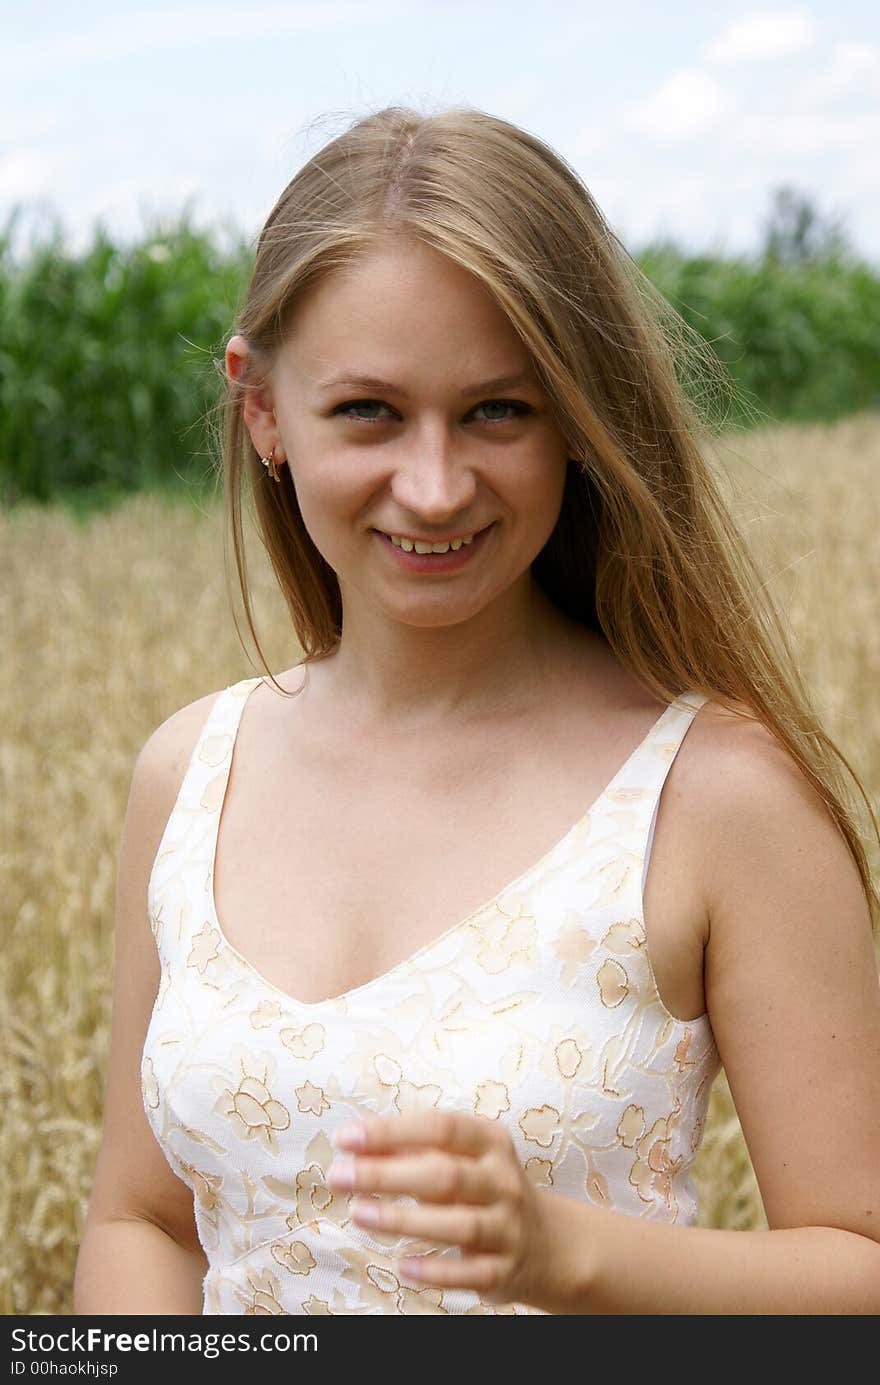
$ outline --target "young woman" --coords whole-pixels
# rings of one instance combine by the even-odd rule
[[[224,462],[238,569],[253,630],[241,544],[241,487],[254,485],[260,529],[305,657],[277,678],[250,677],[181,709],[148,738],[135,767],[120,856],[115,994],[104,1136],[75,1279],[77,1312],[304,1314],[413,1313],[851,1313],[880,1311],[880,1061],[880,1000],[870,931],[875,899],[860,833],[838,780],[837,750],[818,724],[777,618],[715,487],[652,300],[576,174],[536,137],[476,110],[421,115],[391,108],[358,122],[298,172],[265,223],[238,329],[227,344]],[[698,1229],[691,1172],[718,1063],[726,1069],[765,1203],[768,1233]]]

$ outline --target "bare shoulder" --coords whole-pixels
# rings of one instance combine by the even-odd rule
[[[153,730],[139,752],[135,769],[135,778],[141,799],[154,807],[158,817],[167,817],[172,808],[197,742],[216,701],[224,690],[220,688],[197,698],[175,711]],[[253,713],[246,718],[248,740],[254,739],[270,752],[283,722],[288,699],[281,696],[264,677],[262,684],[247,701]],[[299,691],[303,677],[299,666],[273,676],[284,693]]]
[[[697,713],[687,737],[688,755],[681,760],[688,765],[695,789],[701,784],[717,795],[744,789],[758,776],[800,775],[801,771],[787,749],[769,728],[744,704],[737,703],[734,711],[710,699]]]
[[[770,874],[785,866],[797,870],[808,858],[812,871],[824,867],[852,878],[856,868],[828,806],[786,745],[744,705],[733,712],[710,700],[697,715],[686,739],[687,752],[676,767],[681,800],[699,855],[693,866],[700,879],[710,922],[735,909],[737,899],[762,870]]]
[[[738,794],[748,793],[759,787],[768,788],[777,793],[809,790],[811,786],[790,751],[771,729],[758,719],[754,711],[739,703],[735,712],[710,700],[700,711],[695,722],[696,738],[716,775],[720,806],[730,798],[730,806],[735,806]],[[704,772],[710,768],[709,764],[703,764]]]
[[[199,697],[175,711],[150,733],[137,756],[132,777],[132,796],[137,798],[137,809],[148,840],[163,828],[174,804],[196,744],[221,689]]]
[[[827,804],[786,745],[746,707],[738,703],[734,712],[711,700],[697,712],[669,772],[665,795],[675,806],[663,829],[669,838],[680,890],[685,890],[694,933],[704,951],[706,983],[733,974],[733,961],[752,945],[765,946],[769,928],[779,947],[805,941],[813,918],[820,929],[829,919],[815,909],[821,896],[845,909],[851,930],[870,936],[870,916],[855,862]],[[760,939],[750,937],[750,929],[761,931]]]
[[[147,738],[138,755],[138,762],[148,770],[169,770],[173,772],[188,760],[213,705],[220,693],[219,689],[200,697],[176,710],[154,729]]]
[[[707,952],[718,894],[719,854],[726,844],[729,820],[746,814],[755,783],[748,761],[757,764],[776,751],[767,732],[741,705],[731,712],[716,702],[706,702],[692,719],[671,763],[664,783],[652,857],[655,862],[645,880],[644,903],[658,986],[671,1013],[687,1018],[707,1010],[705,975]],[[736,792],[732,785],[735,778],[740,786]]]
[[[749,968],[743,960],[767,956],[786,968],[779,987],[790,985],[798,972],[813,966],[817,980],[828,976],[829,953],[854,957],[870,992],[874,970],[870,912],[856,864],[828,804],[786,745],[757,719],[741,719],[707,706],[710,713],[701,729],[700,752],[693,759],[694,792],[691,810],[701,817],[700,872],[709,924],[705,972],[718,1000],[745,983]]]
[[[814,957],[825,947],[842,942],[845,932],[864,961],[870,954],[870,913],[856,864],[828,804],[784,742],[744,706],[733,712],[710,701],[696,715],[670,774],[680,806],[681,840],[689,842],[690,866],[699,882],[707,920],[707,976],[714,972],[717,986],[748,947],[798,947],[814,944]]]

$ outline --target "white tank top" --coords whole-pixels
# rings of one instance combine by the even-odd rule
[[[698,1211],[691,1173],[719,1060],[707,1013],[688,1022],[672,1017],[657,995],[643,927],[643,885],[662,783],[704,696],[687,692],[670,705],[581,819],[538,861],[486,903],[388,972],[333,999],[300,1003],[264,978],[222,934],[213,899],[213,859],[237,728],[256,676],[219,692],[199,738],[155,857],[148,889],[149,914],[162,972],[141,1059],[144,1112],[171,1168],[192,1190],[197,1228],[209,1265],[203,1284],[204,1314],[522,1314],[542,1311],[522,1304],[491,1305],[471,1290],[435,1288],[400,1277],[394,1254],[429,1250],[427,1243],[359,1227],[348,1215],[350,1195],[327,1186],[333,1128],[358,1114],[437,1108],[463,1110],[505,1124],[526,1174],[542,1189],[628,1215],[691,1224]]]

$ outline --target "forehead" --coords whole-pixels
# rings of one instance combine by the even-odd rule
[[[408,241],[379,246],[347,267],[333,272],[303,292],[291,317],[283,354],[293,368],[316,387],[327,388],[332,380],[378,388],[405,384],[405,378],[432,366],[434,375],[451,373],[459,383],[490,382],[524,377],[535,379],[529,353],[507,317],[486,286],[470,272],[427,246]]]

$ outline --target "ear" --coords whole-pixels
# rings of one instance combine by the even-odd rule
[[[268,384],[263,386],[246,385],[243,407],[243,417],[254,445],[261,457],[269,455],[273,445],[276,450],[276,461],[284,460],[281,442],[272,402],[271,390]],[[227,375],[232,381],[241,381],[251,361],[251,354],[247,343],[241,335],[234,335],[227,344],[225,352],[225,364]]]

